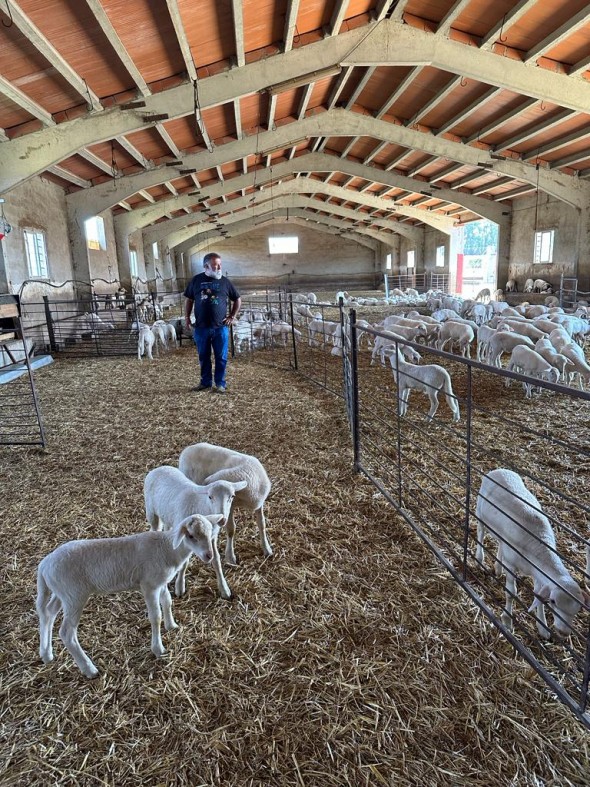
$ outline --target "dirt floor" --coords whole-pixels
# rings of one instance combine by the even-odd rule
[[[589,785],[589,734],[477,610],[434,557],[368,481],[353,472],[349,432],[341,400],[286,369],[267,367],[242,358],[230,363],[226,396],[189,391],[197,381],[195,349],[188,347],[148,364],[131,358],[55,362],[35,375],[49,444],[46,450],[16,447],[0,449],[2,560],[1,652],[0,783],[4,785],[224,785],[412,786],[433,785]],[[46,666],[39,660],[34,571],[40,558],[67,539],[119,535],[146,529],[142,492],[144,474],[160,464],[176,464],[182,448],[197,441],[210,441],[258,456],[274,483],[267,507],[268,532],[275,556],[263,559],[252,517],[239,515],[235,546],[240,565],[225,570],[234,598],[229,603],[218,598],[213,570],[192,561],[187,576],[188,595],[173,604],[179,630],[162,636],[168,655],[157,661],[151,653],[144,603],[139,593],[91,599],[82,618],[79,639],[102,673],[92,682],[83,677],[55,634],[55,662]],[[448,411],[443,403],[440,416],[448,422]]]

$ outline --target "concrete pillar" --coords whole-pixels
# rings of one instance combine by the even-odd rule
[[[114,227],[119,277],[122,286],[126,289],[129,294],[132,290],[132,285],[130,265],[129,244],[129,237],[135,228],[135,220],[128,214],[122,214],[114,218]]]
[[[157,287],[155,266],[156,268],[156,261],[154,256],[152,243],[148,243],[144,242],[144,258],[146,273],[146,278],[148,282],[148,291],[156,291]]]
[[[509,271],[511,236],[512,213],[498,224],[497,268],[496,273],[497,277],[496,286],[498,288],[504,289],[506,283],[510,277]]]
[[[80,299],[87,299],[90,295],[91,270],[84,224],[85,220],[92,217],[79,211],[69,203],[67,203],[67,222],[72,261],[75,296]]]
[[[578,279],[578,290],[586,293],[590,292],[590,204],[586,204],[579,212],[577,247],[577,258],[575,262],[575,275]]]
[[[449,246],[449,294],[457,294],[457,267],[458,255],[463,253],[463,227],[457,227],[451,231]]]
[[[7,260],[7,255],[4,254],[3,244],[0,240],[0,294],[8,294],[10,291],[9,276]]]

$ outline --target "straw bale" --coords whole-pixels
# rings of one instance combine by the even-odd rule
[[[374,785],[586,785],[589,736],[488,623],[372,485],[352,471],[350,440],[341,401],[287,370],[266,367],[242,358],[230,365],[226,397],[189,391],[197,380],[195,350],[187,348],[146,365],[131,359],[60,360],[36,375],[49,449],[3,448],[0,454],[4,509],[2,520],[1,684],[2,785],[260,785],[321,785],[327,787]],[[84,679],[56,636],[54,664],[40,663],[34,602],[36,565],[41,556],[70,538],[117,535],[146,529],[141,490],[146,471],[162,463],[175,464],[183,447],[204,439],[255,454],[264,463],[274,484],[266,512],[274,557],[262,557],[252,516],[240,513],[235,536],[239,565],[225,570],[235,598],[229,603],[218,598],[211,568],[191,562],[185,597],[173,603],[180,630],[163,635],[169,655],[157,661],[149,650],[149,626],[140,594],[91,599],[82,618],[79,638],[102,672],[94,682]]]

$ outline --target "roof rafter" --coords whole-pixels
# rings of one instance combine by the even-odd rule
[[[100,99],[88,86],[85,79],[75,71],[23,11],[15,0],[10,0],[10,11],[14,24],[56,70],[95,111],[103,109]]]
[[[242,0],[231,0],[234,25],[234,31],[236,50],[236,64],[239,68],[245,65],[244,31]]]
[[[539,58],[582,27],[590,20],[590,11],[585,7],[530,50],[526,54],[523,62],[528,63]]]
[[[202,80],[200,92],[201,107],[217,106],[240,96],[255,93],[277,82],[309,74],[309,61],[316,57],[318,67],[327,67],[335,64],[365,66],[400,64],[429,64],[434,67],[501,87],[585,113],[590,103],[590,83],[542,68],[532,69],[524,64],[471,47],[467,50],[463,42],[441,37],[384,19],[379,22],[294,49]],[[171,120],[194,112],[193,85],[181,85],[146,97],[146,111],[124,111],[115,108],[107,113],[99,113],[91,119],[80,118],[60,124],[51,136],[35,136],[44,132],[37,132],[5,142],[1,148],[0,187],[4,191],[65,158],[80,148],[146,127],[150,112],[168,114]],[[327,137],[321,128],[316,136]],[[22,156],[22,150],[28,150],[29,156]]]
[[[146,97],[151,95],[151,91],[141,74],[135,65],[113,26],[99,0],[86,0],[96,19],[112,47],[136,85],[141,95]]]
[[[174,27],[176,35],[183,58],[189,78],[194,82],[197,78],[197,73],[183,23],[177,0],[166,0],[167,5],[170,17]]]
[[[294,35],[296,28],[296,24],[299,7],[299,0],[288,0],[287,11],[285,17],[285,24],[283,36],[284,46],[282,51],[287,52],[292,49]]]
[[[0,75],[0,92],[12,101],[35,117],[47,126],[54,126],[55,122],[49,112],[48,112],[30,98],[22,91]]]

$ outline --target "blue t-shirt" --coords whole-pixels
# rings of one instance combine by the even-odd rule
[[[192,277],[184,292],[184,296],[194,301],[195,328],[209,328],[222,326],[228,310],[228,297],[232,302],[239,298],[240,294],[229,279],[224,275],[220,280],[208,276],[203,272]]]

